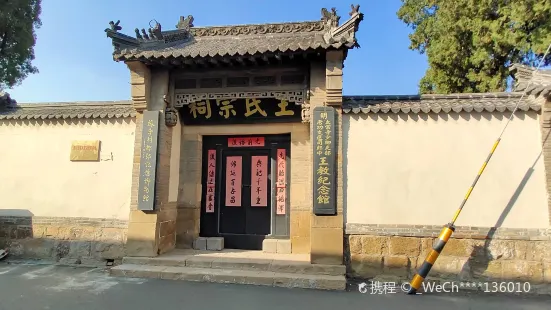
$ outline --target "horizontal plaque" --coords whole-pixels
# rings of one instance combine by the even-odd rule
[[[302,109],[301,106],[291,102],[274,98],[240,98],[238,99],[216,99],[193,102],[183,106],[181,110],[182,117],[184,124],[190,125],[225,124],[268,122],[300,122],[302,118],[301,113]]]
[[[265,138],[263,137],[231,137],[233,138],[228,138],[228,147],[261,147],[265,146]]]
[[[70,158],[71,161],[99,161],[99,156],[100,140],[89,140],[87,141],[72,141],[71,147]]]

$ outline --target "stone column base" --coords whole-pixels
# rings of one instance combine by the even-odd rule
[[[127,250],[126,252],[127,256],[144,257],[153,257],[158,255],[158,246],[159,242],[158,237],[158,229],[157,214],[150,214],[137,210],[133,210],[130,214],[130,219],[128,227],[127,242]]]
[[[341,265],[343,264],[343,245],[344,241],[343,222],[343,217],[341,213],[335,216],[320,216],[312,215],[311,242],[311,247],[310,260],[312,264]]]

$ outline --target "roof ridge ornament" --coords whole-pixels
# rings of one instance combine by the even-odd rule
[[[192,15],[188,15],[188,16],[184,18],[184,16],[180,16],[180,19],[177,25],[176,26],[177,29],[182,30],[190,31],[190,28],[194,27],[193,23],[194,19]]]
[[[111,21],[109,22],[110,28],[113,32],[119,32],[117,31],[122,30],[122,26],[119,26],[120,20],[116,20],[118,21],[114,23],[115,22]]]
[[[351,12],[348,14],[351,16],[355,15],[353,14],[359,13],[360,4],[356,5],[351,4]]]
[[[325,26],[326,30],[327,30],[338,27],[339,26],[340,16],[337,15],[336,7],[332,7],[330,12],[325,8],[321,9],[322,16],[321,20],[325,22]]]
[[[139,29],[135,27],[135,31],[136,39],[139,41],[157,41],[164,40],[164,36],[163,36],[161,24],[156,21],[154,19],[149,22],[150,28],[149,27],[148,32],[147,34],[144,28],[141,29],[141,35]],[[155,25],[153,27],[151,24],[152,21],[155,21]]]
[[[359,23],[363,20],[363,13],[359,12],[360,5],[352,5],[351,6],[350,18],[346,22],[339,26],[339,21],[340,17],[336,15],[336,9],[332,7],[332,11],[330,14],[324,7],[322,10],[322,19],[325,23],[325,30],[324,39],[327,44],[339,44],[343,43],[348,47],[359,47],[355,35],[359,27]]]
[[[535,68],[518,63],[514,63],[509,69],[510,73],[514,79],[513,84],[513,91],[520,92],[524,92],[528,95],[532,95],[536,98],[540,96],[549,100],[551,100],[551,70],[544,70],[540,69],[539,71]]]
[[[336,48],[341,49],[349,49],[359,46],[355,38],[355,33],[363,16],[359,11],[359,5],[351,5],[352,10],[347,21],[340,25],[340,19],[335,8],[321,8],[321,19],[311,21],[240,25],[205,27],[195,27],[193,15],[181,15],[175,29],[162,31],[161,25],[156,21],[150,23],[150,28],[134,28],[135,35],[131,33],[127,35],[120,32],[119,21],[110,23],[110,27],[105,30],[107,37],[111,38],[114,47],[113,58],[117,61],[137,60],[142,57],[149,58],[138,61],[150,63],[158,61],[158,55],[163,55],[175,57],[198,57],[230,55],[235,52],[239,54],[249,54],[273,52],[279,49],[283,49],[296,52],[319,48],[328,49]],[[199,40],[203,37],[217,37],[221,40],[227,40],[228,44],[219,44],[212,40]],[[247,40],[234,40],[233,37],[242,37]],[[258,40],[262,41],[259,45]]]
[[[152,36],[158,40],[162,40],[163,38],[161,24],[159,23],[155,20],[151,20],[149,23],[150,27],[149,29],[150,33],[150,37]],[[155,21],[155,24],[152,28],[151,26],[151,22],[154,21]]]
[[[118,31],[122,30],[122,26],[120,26],[120,20],[117,20],[117,22],[109,21],[109,27],[105,29],[107,37],[111,38],[114,49],[115,47],[115,52],[119,50],[122,47],[134,47],[139,46],[139,41],[130,36],[121,33]]]

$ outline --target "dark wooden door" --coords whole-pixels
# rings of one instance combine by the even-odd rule
[[[219,227],[219,234],[224,237],[224,247],[229,248],[257,250],[261,250],[264,237],[270,234],[271,226],[271,153],[269,149],[226,149],[221,152],[222,176],[220,192]]]

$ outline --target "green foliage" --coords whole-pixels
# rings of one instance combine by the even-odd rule
[[[9,88],[17,85],[30,74],[37,73],[38,69],[31,64],[35,57],[34,52],[34,47],[36,40],[35,30],[41,26],[41,22],[39,17],[41,12],[41,0],[0,0],[0,89]]]
[[[410,39],[411,43],[410,48],[428,56],[429,68],[419,84],[421,93],[459,93],[504,91],[507,86],[507,78],[509,74],[507,66],[513,63],[532,65],[539,63],[551,41],[551,0],[402,0],[403,3],[397,14],[400,19],[413,29]],[[547,56],[545,65],[551,64],[551,56]]]

